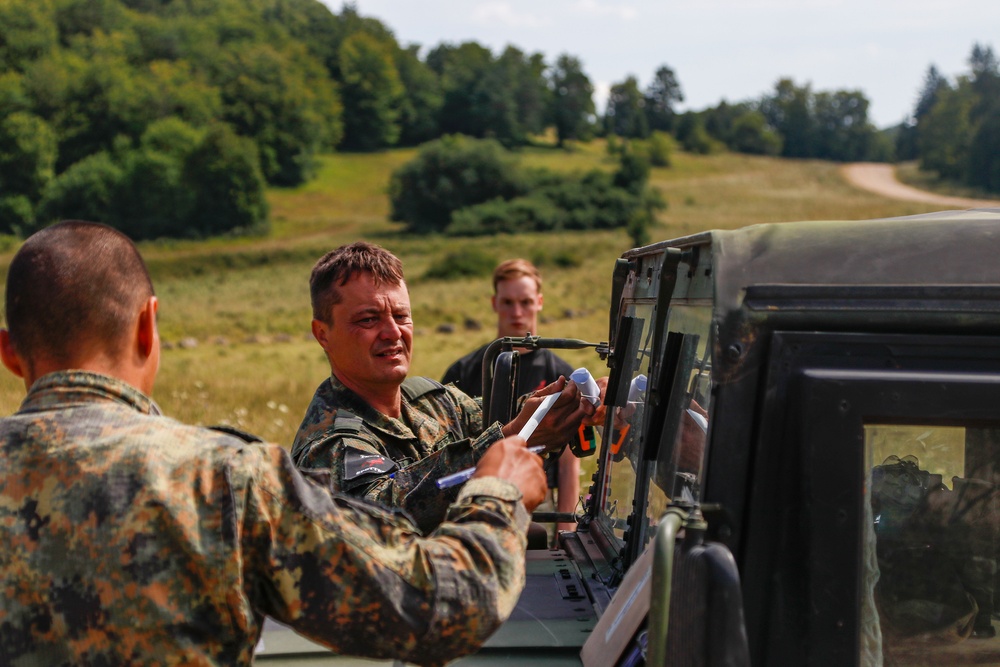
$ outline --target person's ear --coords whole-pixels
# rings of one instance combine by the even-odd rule
[[[21,361],[14,349],[10,337],[9,331],[5,328],[0,329],[0,356],[4,365],[11,373],[20,378],[24,378],[24,372]]]
[[[158,309],[158,301],[156,296],[150,296],[144,304],[139,314],[137,332],[137,337],[138,351],[142,357],[147,358],[154,354],[157,336],[157,329],[156,316]]]
[[[325,323],[317,319],[313,319],[311,324],[312,332],[314,337],[325,351],[327,348],[327,343],[329,332],[329,326]]]
[[[535,310],[539,311],[542,310],[544,298],[542,293],[539,292],[537,295],[537,309]]]
[[[494,294],[491,298],[491,305],[494,312],[498,312],[497,305],[497,296]]]

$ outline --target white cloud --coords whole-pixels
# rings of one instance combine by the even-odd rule
[[[596,0],[579,0],[575,5],[574,10],[579,12],[596,16],[615,16],[623,20],[630,20],[636,18],[638,12],[634,7],[626,5],[621,6],[616,3],[603,3]]]
[[[534,29],[548,26],[550,21],[538,17],[530,13],[523,13],[515,11],[512,5],[506,2],[490,2],[479,5],[473,12],[473,20],[478,23],[489,25],[499,23],[509,27]]]

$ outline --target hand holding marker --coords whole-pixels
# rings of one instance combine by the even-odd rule
[[[570,379],[578,385],[582,395],[594,405],[599,404],[599,391],[593,378],[585,368],[580,368],[572,373]],[[541,403],[518,434],[523,439],[528,440],[551,407],[561,394],[557,393],[544,397]],[[471,467],[440,478],[435,482],[438,489],[445,489],[463,483],[472,477],[477,468]],[[530,452],[541,455],[545,450],[544,446],[527,447]]]

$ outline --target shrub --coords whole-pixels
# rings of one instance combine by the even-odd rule
[[[42,224],[66,218],[81,219],[111,224],[109,217],[113,197],[123,177],[123,172],[107,152],[100,152],[89,156],[72,165],[48,184],[45,189],[38,207],[37,221]]]
[[[115,189],[107,222],[134,239],[153,239],[165,237],[195,237],[199,235],[189,221],[195,191],[182,182],[182,161],[173,155],[150,149],[138,149],[122,154],[122,176]]]
[[[541,193],[520,197],[507,201],[499,198],[457,211],[452,215],[452,222],[445,231],[452,235],[486,235],[502,233],[516,233],[530,231],[544,231],[562,228],[566,218],[565,214]]]
[[[526,192],[526,187],[513,157],[496,141],[471,139],[457,135],[450,135],[426,144],[415,158],[392,173],[389,188],[391,207],[391,219],[406,223],[410,230],[418,233],[444,230],[450,222],[454,211],[498,198],[511,199]]]
[[[424,276],[429,279],[440,279],[445,280],[470,277],[478,277],[490,275],[497,263],[494,257],[476,248],[468,248],[464,250],[450,253],[429,267]]]
[[[34,212],[30,201],[25,195],[0,196],[0,233],[8,234],[25,235],[34,228]]]
[[[265,197],[265,182],[260,166],[255,143],[249,139],[237,136],[227,125],[221,124],[210,129],[200,144],[188,155],[183,168],[183,182],[195,192],[189,223],[201,236],[230,232],[263,232],[268,226],[268,207]]]
[[[647,143],[648,158],[651,165],[658,167],[667,167],[671,166],[671,155],[677,148],[677,143],[671,135],[662,131],[654,131],[650,137]]]

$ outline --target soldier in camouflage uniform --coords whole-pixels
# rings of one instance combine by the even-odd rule
[[[157,301],[141,258],[127,237],[103,225],[68,221],[29,237],[9,266],[6,307],[8,329],[0,330],[0,358],[30,388],[21,409],[0,424],[0,665],[250,665],[265,614],[342,653],[436,665],[476,649],[511,611],[524,584],[524,532],[529,512],[543,498],[545,483],[540,458],[526,451],[522,438],[505,439],[490,449],[434,534],[424,538],[404,515],[331,492],[296,469],[283,448],[179,423],[163,416],[149,397],[158,366]]]
[[[594,408],[581,398],[574,384],[561,380],[535,393],[512,423],[484,425],[480,404],[454,387],[425,378],[408,378],[413,332],[409,300],[400,261],[385,249],[360,241],[327,253],[315,266],[309,279],[314,318],[311,330],[330,360],[331,376],[319,386],[292,445],[292,458],[301,469],[330,468],[335,486],[347,493],[407,510],[422,530],[431,530],[443,520],[447,506],[457,496],[458,488],[438,490],[434,482],[441,476],[475,464],[492,441],[519,432],[545,394],[563,392],[529,442],[559,450],[575,432],[582,419],[593,414]]]

